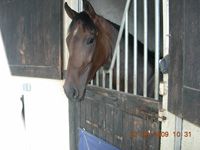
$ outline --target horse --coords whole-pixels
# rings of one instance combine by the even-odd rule
[[[116,25],[110,21],[99,15],[95,11],[91,4],[87,0],[83,0],[84,11],[79,13],[72,9],[68,5],[66,1],[64,7],[66,12],[72,21],[69,27],[68,34],[66,41],[68,48],[69,53],[69,57],[64,86],[64,91],[69,100],[77,102],[84,100],[85,93],[87,84],[94,78],[95,74],[100,67],[104,67],[104,69],[109,69],[112,59],[119,30],[119,26]],[[138,95],[142,95],[143,91],[143,60],[144,56],[143,51],[143,44],[138,41],[138,75],[137,86]],[[154,60],[153,55],[148,54],[148,81],[147,86],[148,90],[147,97],[153,97],[154,77]],[[129,80],[128,87],[128,92],[133,92],[133,43],[130,41],[133,41],[133,36],[129,34],[129,56],[128,61],[129,65],[128,74],[129,74],[128,79]],[[120,90],[123,91],[124,89],[124,64],[125,55],[124,51],[125,43],[124,35],[120,43],[120,55],[121,59],[120,64]],[[116,75],[114,72],[113,77],[113,87],[116,88]],[[116,64],[113,71],[116,72]]]

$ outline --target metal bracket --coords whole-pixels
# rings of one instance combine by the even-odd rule
[[[159,109],[158,115],[159,117],[158,116],[158,121],[162,122],[163,121],[167,119],[166,115],[165,117],[164,114],[166,111],[165,109]]]
[[[159,63],[160,69],[163,74],[167,74],[169,71],[169,55],[166,55],[164,58],[159,61]]]

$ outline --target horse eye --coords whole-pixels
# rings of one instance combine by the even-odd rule
[[[93,43],[94,41],[94,39],[93,38],[89,38],[87,41],[87,43],[88,45]]]

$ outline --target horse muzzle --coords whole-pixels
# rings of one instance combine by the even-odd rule
[[[64,91],[66,95],[70,101],[79,102],[83,100],[84,100],[85,91],[85,89],[83,93],[79,92],[79,91],[75,86],[71,85],[68,87],[64,86],[63,89],[64,87]]]

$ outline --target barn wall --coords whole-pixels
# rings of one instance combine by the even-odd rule
[[[0,66],[2,70],[0,75],[1,81],[0,87],[1,91],[0,100],[0,113],[1,122],[0,129],[1,133],[0,138],[4,144],[1,144],[0,149],[10,148],[11,149],[24,149],[45,150],[43,149],[53,150],[57,149],[62,150],[69,150],[69,137],[68,104],[68,100],[63,91],[64,80],[57,80],[36,78],[20,77],[15,76],[11,76],[9,71],[7,62],[3,62],[3,60],[6,60],[6,56],[2,55],[3,49],[1,44],[0,47],[0,51],[1,61]],[[22,102],[21,104],[20,97],[24,95],[25,108],[26,130],[24,129],[24,125],[21,116]],[[63,57],[64,65],[64,69],[66,69],[68,56],[67,50],[65,48]],[[23,91],[22,86],[26,83],[30,84],[31,90],[29,91]],[[67,28],[70,21],[67,17],[63,17],[65,18],[65,24],[64,22],[65,29]],[[73,5],[72,1],[67,0],[72,7]],[[65,36],[66,38],[66,30],[65,31]]]
[[[65,95],[62,88],[63,82],[62,80],[54,80],[34,78],[17,77],[11,76],[6,62],[6,58],[4,54],[2,55],[3,50],[1,46],[0,53],[1,59],[1,63],[0,67],[2,70],[0,76],[0,89],[1,93],[0,98],[0,119],[1,117],[0,131],[1,133],[0,138],[2,142],[0,149],[28,149],[41,150],[46,149],[53,150],[57,149],[64,150],[69,149],[68,124],[68,103]],[[26,130],[24,129],[24,125],[22,121],[21,115],[22,105],[20,98],[24,94],[25,108]],[[25,83],[29,83],[32,89],[28,92],[22,91],[22,85]]]
[[[21,95],[24,94],[25,109],[25,113],[26,131],[28,138],[28,142],[31,148],[35,150],[42,150],[47,149],[51,150],[58,149],[64,150],[65,149],[69,149],[68,124],[68,101],[63,91],[63,87],[64,81],[62,80],[54,80],[34,78],[16,77],[12,77],[15,85]],[[31,87],[31,91],[22,91],[22,85],[27,82]],[[21,100],[18,98],[19,102]]]

